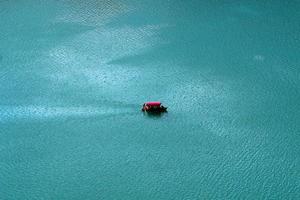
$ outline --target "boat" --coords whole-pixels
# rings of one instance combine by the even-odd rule
[[[164,107],[161,102],[147,102],[143,104],[142,109],[143,112],[149,112],[158,113],[167,112],[167,107]]]

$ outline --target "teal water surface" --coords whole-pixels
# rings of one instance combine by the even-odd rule
[[[0,0],[0,199],[180,199],[300,199],[300,35],[300,2],[296,0],[286,1],[204,1],[90,0]],[[159,116],[145,115],[140,112],[141,104],[151,100],[159,100],[169,107],[169,112]]]

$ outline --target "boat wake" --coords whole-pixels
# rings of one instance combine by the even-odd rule
[[[132,113],[135,112],[129,108],[122,108],[100,107],[94,107],[90,106],[82,107],[84,106],[76,107],[57,107],[35,106],[0,106],[0,122],[4,122],[18,120],[26,120],[24,119],[33,120],[38,120],[58,118],[76,117],[80,117],[107,116]]]

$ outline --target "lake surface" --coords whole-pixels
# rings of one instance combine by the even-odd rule
[[[300,1],[205,1],[87,0],[19,0],[0,0],[0,199],[131,199],[300,199],[300,5]],[[170,109],[168,113],[159,116],[145,115],[139,110],[145,101],[161,101]]]

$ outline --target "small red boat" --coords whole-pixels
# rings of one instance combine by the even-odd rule
[[[165,107],[160,103],[162,102],[147,102],[143,104],[142,111],[145,112],[167,112],[167,107]]]

